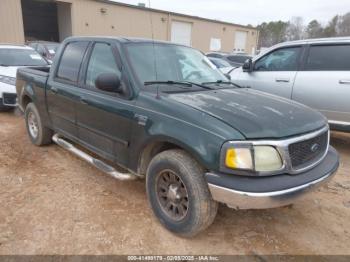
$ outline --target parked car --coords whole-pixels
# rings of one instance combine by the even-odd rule
[[[234,68],[228,62],[224,60],[219,58],[209,57],[209,59],[222,73],[227,74],[231,72]]]
[[[206,54],[206,56],[215,58],[219,58],[224,60],[228,62],[232,67],[238,67],[242,66],[245,61],[252,58],[252,56],[244,54],[229,54],[225,53],[213,52],[214,53],[210,53]]]
[[[0,111],[6,111],[16,106],[16,90],[15,86],[16,80],[16,72],[19,67],[28,66],[40,66],[47,65],[47,62],[35,51],[32,48],[24,46],[8,45],[0,45]]]
[[[166,228],[182,236],[193,236],[208,227],[215,218],[219,201],[237,209],[258,209],[288,205],[328,180],[335,174],[339,164],[338,154],[329,144],[329,133],[327,121],[321,114],[301,104],[251,89],[241,88],[228,81],[220,71],[214,68],[200,51],[185,46],[164,42],[141,39],[90,37],[73,37],[65,40],[51,68],[24,68],[18,70],[16,85],[20,108],[25,112],[25,120],[29,137],[32,143],[39,146],[54,142],[82,158],[113,177],[123,180],[145,177],[148,200],[155,215]],[[127,173],[118,172],[111,163],[116,163],[126,169]],[[83,151],[74,145],[78,144],[87,150]]]
[[[58,48],[59,48],[60,44],[55,42],[39,41],[32,41],[27,43],[27,45],[31,47],[39,53],[42,57],[46,59],[47,59],[51,64],[56,53]]]
[[[235,83],[294,100],[309,106],[321,112],[327,117],[331,127],[337,130],[350,131],[350,37],[345,38],[336,38],[316,39],[282,43],[271,48],[266,52],[249,61],[241,68],[235,70],[230,74]]]

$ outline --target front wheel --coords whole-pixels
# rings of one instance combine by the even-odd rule
[[[52,140],[51,139],[53,134],[52,130],[51,130],[43,125],[42,119],[36,107],[33,103],[29,103],[26,108],[25,111],[25,116],[27,131],[28,134],[32,143],[39,146],[50,144]]]
[[[188,237],[192,237],[205,229],[212,224],[217,213],[218,203],[212,199],[207,183],[204,177],[204,171],[194,159],[182,150],[169,150],[161,153],[153,158],[148,168],[146,178],[146,188],[149,201],[154,213],[163,225],[169,230],[181,236]]]

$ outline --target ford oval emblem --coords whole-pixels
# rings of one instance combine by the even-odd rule
[[[320,146],[320,145],[316,143],[312,145],[310,149],[311,151],[315,153],[316,152],[319,150]]]

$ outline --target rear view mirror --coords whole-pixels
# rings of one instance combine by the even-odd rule
[[[120,93],[121,91],[121,83],[120,79],[118,75],[113,73],[103,73],[98,76],[95,81],[95,86],[99,89],[106,92],[111,92]]]
[[[247,59],[249,60],[246,60],[242,67],[244,73],[245,72],[252,72],[253,70],[253,63],[251,58]]]

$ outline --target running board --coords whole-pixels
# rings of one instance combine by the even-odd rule
[[[119,180],[133,180],[137,178],[137,176],[129,173],[122,173],[116,170],[116,169],[102,161],[93,157],[79,149],[61,137],[57,134],[55,134],[52,138],[52,139],[56,144],[69,151],[73,153],[77,156],[91,164],[103,172]]]

